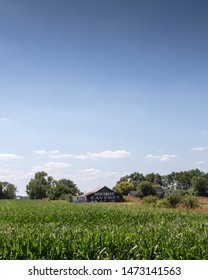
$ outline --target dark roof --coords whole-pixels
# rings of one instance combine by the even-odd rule
[[[98,187],[93,190],[82,195],[80,196],[87,196],[102,190],[104,188],[106,188],[111,191],[115,193],[114,191],[109,188],[105,186],[101,187]]]

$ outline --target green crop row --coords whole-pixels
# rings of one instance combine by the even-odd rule
[[[81,260],[116,259],[120,260],[141,259],[149,260],[162,259],[175,259],[180,260],[195,259],[197,260],[208,259],[208,214],[199,214],[189,211],[183,211],[167,209],[160,209],[141,207],[136,205],[114,204],[75,204],[58,201],[49,201],[13,200],[3,201],[0,202],[0,260],[33,259],[63,260],[61,259]]]

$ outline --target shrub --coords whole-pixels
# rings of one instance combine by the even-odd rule
[[[199,204],[197,200],[196,196],[192,195],[185,195],[182,199],[181,204],[189,208],[195,208],[199,206]]]
[[[182,199],[182,195],[179,192],[175,191],[166,195],[163,201],[165,206],[172,208],[176,208],[176,206],[180,203]]]
[[[150,195],[145,197],[142,199],[143,204],[144,203],[145,204],[156,205],[158,200],[158,198],[156,196]]]

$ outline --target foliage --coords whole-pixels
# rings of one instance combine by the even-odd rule
[[[156,173],[150,173],[145,176],[145,180],[151,182],[149,183],[154,183],[156,181],[158,184],[162,185],[162,176],[160,174]]]
[[[155,205],[157,204],[158,200],[157,196],[149,195],[145,197],[142,199],[142,201],[144,204]]]
[[[152,185],[153,184],[147,181],[143,181],[139,183],[137,187],[138,195],[139,197],[143,197],[151,195],[156,195],[156,193]]]
[[[141,174],[143,173],[136,172],[132,173],[132,174],[121,177],[117,184],[121,182],[129,182],[133,185],[134,189],[135,190],[136,190],[139,183],[146,181],[152,183],[156,180],[158,184],[162,185],[163,189],[167,189],[172,188],[170,189],[185,190],[190,190],[196,194],[200,196],[208,196],[208,173],[203,173],[205,172],[198,170],[200,169],[192,169],[187,171],[173,172],[169,174],[165,175],[161,175],[157,173],[150,173],[146,175]]]
[[[80,194],[80,192],[79,190],[73,182],[74,181],[72,181],[68,179],[62,179],[60,180],[56,180],[54,181],[52,186],[49,191],[48,196],[49,198],[53,200],[59,199],[63,199],[65,200],[67,196],[69,200],[71,200],[72,196],[72,195],[76,195]]]
[[[37,172],[33,180],[32,178],[26,187],[26,191],[29,196],[29,198],[33,199],[37,199],[48,198],[52,200],[63,199],[65,200],[67,197],[71,202],[72,196],[72,195],[81,194],[79,190],[76,186],[71,180],[67,179],[55,180],[45,172],[43,171],[41,172]]]
[[[182,198],[182,193],[179,191],[172,190],[171,192],[167,193],[166,194],[163,200],[164,205],[171,208],[174,208],[181,202]]]
[[[53,178],[49,176],[48,175],[46,172],[42,171],[43,172],[39,172],[35,173],[35,177],[32,179],[30,181],[26,187],[26,192],[31,199],[40,199],[48,197],[48,194],[51,187],[52,186]]]
[[[123,260],[197,260],[208,259],[208,253],[207,238],[208,234],[207,215],[197,213],[167,209],[139,207],[137,205],[99,204],[75,204],[62,201],[32,200],[5,200],[0,202],[0,260],[7,260]]]
[[[17,188],[12,184],[8,182],[0,182],[0,199],[12,199],[16,198],[16,194]]]
[[[139,183],[145,179],[144,175],[143,174],[138,172],[134,172],[134,173],[129,174],[131,175],[126,175],[126,176],[119,178],[121,179],[117,182],[116,186],[122,182],[128,182],[132,184],[133,188],[133,190],[136,190],[136,187],[138,184]]]
[[[180,190],[176,190],[170,189],[172,190],[167,191],[164,198],[162,202],[163,206],[173,208],[175,208],[180,205],[183,206],[190,208],[195,208],[199,206],[196,196],[192,194],[188,191]]]
[[[129,182],[123,182],[125,181],[118,183],[117,184],[113,189],[114,191],[119,193],[123,195],[128,195],[130,191],[133,191],[134,189],[134,188],[133,184]]]
[[[181,204],[185,206],[185,207],[192,208],[196,208],[200,205],[199,204],[197,200],[196,196],[192,195],[185,195],[181,200]]]
[[[203,172],[198,169],[192,169],[192,170],[176,172],[173,172],[167,175],[163,176],[162,177],[162,183],[163,187],[167,187],[179,189],[187,190],[192,187],[192,178],[197,176],[201,177],[204,176],[204,172]]]
[[[197,176],[198,177],[193,177],[192,180],[192,185],[193,189],[199,197],[200,196],[206,196],[204,197],[208,196],[208,180],[205,176],[201,177]]]

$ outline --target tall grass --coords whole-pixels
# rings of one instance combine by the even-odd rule
[[[136,205],[106,204],[75,204],[58,201],[48,201],[13,200],[9,201],[0,201],[0,259],[5,260],[14,259],[47,259],[51,260],[58,259],[84,260],[89,259],[93,260],[102,259],[136,259],[175,259],[179,260],[194,259],[208,259],[208,215],[168,209],[161,209],[141,207]]]

